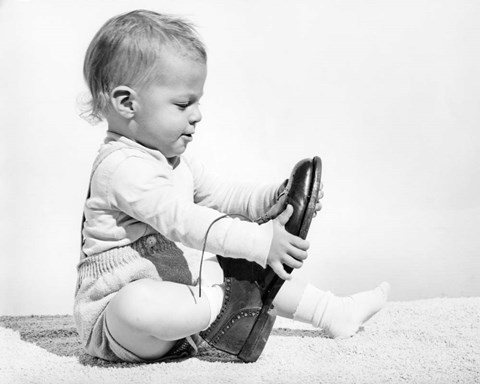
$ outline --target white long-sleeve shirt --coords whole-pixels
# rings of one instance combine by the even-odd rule
[[[241,214],[253,219],[262,215],[275,203],[278,185],[262,185],[222,182],[217,176],[209,173],[196,159],[181,155],[172,166],[161,152],[147,148],[125,137],[109,132],[99,152],[96,165],[91,179],[90,194],[85,204],[85,222],[83,228],[84,243],[82,249],[86,257],[132,243],[141,237],[158,232],[168,239],[175,242],[183,251],[188,261],[189,255],[198,254],[203,247],[206,232],[212,222],[224,214]],[[272,239],[273,229],[271,222],[262,225],[232,218],[224,218],[215,223],[210,230],[206,245],[206,252],[236,258],[243,258],[265,266]]]

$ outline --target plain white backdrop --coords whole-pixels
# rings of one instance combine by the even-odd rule
[[[83,55],[93,35],[109,17],[138,7],[182,15],[195,22],[209,50],[209,73],[202,103],[203,118],[189,150],[196,153],[210,168],[225,176],[253,180],[283,181],[298,160],[318,154],[324,160],[324,206],[310,229],[310,259],[299,273],[319,286],[342,295],[370,288],[386,279],[393,285],[391,300],[409,300],[445,296],[480,296],[480,22],[480,3],[475,1],[418,0],[356,1],[195,0],[147,1],[0,1],[0,183],[0,314],[71,314],[79,250],[79,228],[91,164],[105,131],[105,125],[91,126],[78,117],[77,101],[85,91],[82,76]]]

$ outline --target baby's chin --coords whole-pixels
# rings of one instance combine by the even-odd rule
[[[159,149],[162,154],[168,159],[173,159],[184,154],[186,152],[188,144],[186,143],[184,144],[179,146],[167,152],[167,153]]]

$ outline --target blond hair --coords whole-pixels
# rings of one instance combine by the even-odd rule
[[[207,57],[205,48],[192,24],[180,18],[145,10],[137,10],[116,16],[107,21],[95,35],[86,52],[83,71],[85,80],[91,94],[91,98],[83,116],[92,121],[101,121],[108,110],[110,93],[116,86],[123,85],[134,87],[141,87],[156,80],[161,72],[161,53],[166,48],[170,48],[182,55],[194,60],[206,63]]]

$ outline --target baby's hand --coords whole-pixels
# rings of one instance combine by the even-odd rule
[[[323,188],[323,183],[320,183],[319,193],[318,196],[316,204],[314,216],[316,216],[317,212],[321,210],[322,207],[321,204],[320,200],[324,197]]]
[[[283,265],[284,264],[292,268],[299,268],[303,265],[303,261],[308,257],[306,250],[310,247],[308,241],[293,235],[286,231],[285,226],[293,212],[293,207],[289,204],[284,211],[275,219],[273,221],[273,238],[267,259],[267,263],[279,277],[285,280],[291,280],[291,275],[286,272]]]
[[[268,213],[268,217],[275,218],[282,211],[285,204],[286,197],[285,190],[288,183],[288,178],[280,186],[277,191],[278,199],[275,205],[270,209]],[[323,187],[323,183],[320,183],[318,198],[317,198],[314,215],[316,216],[316,213],[322,209],[322,206],[320,201],[324,196]]]

